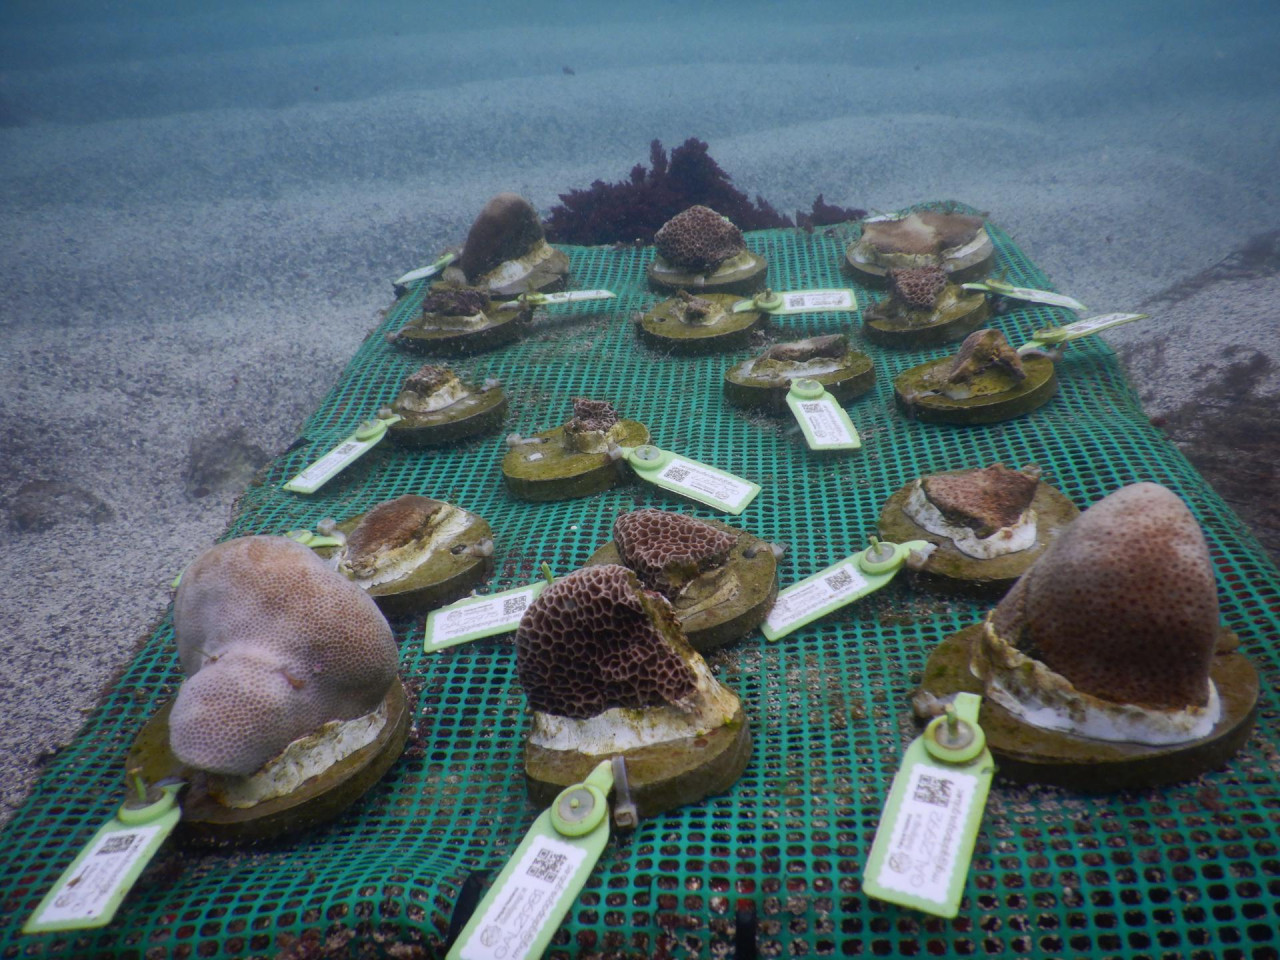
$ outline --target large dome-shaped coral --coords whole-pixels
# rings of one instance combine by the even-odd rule
[[[1018,582],[992,613],[991,628],[1002,641],[1061,675],[1080,692],[1105,701],[1165,710],[1204,706],[1210,698],[1209,670],[1217,639],[1219,616],[1216,589],[1207,547],[1197,523],[1184,503],[1169,490],[1155,483],[1137,483],[1114,492],[1085,511]]]
[[[377,709],[397,675],[398,651],[388,624],[367,593],[331,569],[307,547],[285,537],[251,536],[221,543],[202,553],[183,574],[175,602],[174,626],[180,660],[189,676],[178,692],[169,721],[171,747],[182,763],[211,772],[243,776],[254,773],[288,744],[333,720],[351,720]]]

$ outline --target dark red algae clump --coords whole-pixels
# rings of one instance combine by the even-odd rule
[[[708,144],[693,137],[671,151],[670,158],[658,139],[651,142],[649,170],[637,163],[626,180],[611,184],[597,179],[590,188],[573,190],[560,196],[562,203],[551,210],[547,223],[548,239],[554,242],[588,245],[612,243],[652,242],[655,232],[670,219],[693,205],[703,205],[730,219],[739,229],[748,230],[794,226],[791,219],[778,213],[767,201],[757,195],[755,203],[733,185],[730,177],[708,154]],[[864,217],[866,211],[825,204],[820,194],[810,213],[797,213],[801,225],[809,228]]]

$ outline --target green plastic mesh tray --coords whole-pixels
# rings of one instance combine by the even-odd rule
[[[722,370],[753,351],[695,359],[666,357],[639,346],[628,315],[658,299],[644,287],[645,249],[569,248],[574,286],[612,288],[617,301],[553,308],[520,343],[454,364],[465,375],[500,377],[512,399],[506,431],[532,432],[567,419],[572,396],[610,398],[626,416],[647,422],[657,443],[759,482],[764,491],[736,523],[789,546],[781,581],[791,583],[864,546],[886,496],[919,474],[990,463],[1040,463],[1050,481],[1083,507],[1129,481],[1155,479],[1182,495],[1205,528],[1221,590],[1222,615],[1263,677],[1258,729],[1245,749],[1223,770],[1177,787],[1097,798],[995,783],[958,918],[949,922],[874,901],[861,892],[860,876],[888,786],[913,729],[908,701],[932,647],[985,612],[979,605],[912,592],[902,581],[773,645],[754,635],[709,658],[749,711],[756,746],[747,772],[729,794],[642,824],[632,835],[613,840],[553,944],[552,956],[712,957],[731,954],[736,910],[753,906],[763,956],[1275,958],[1280,944],[1280,750],[1276,737],[1280,577],[1248,532],[1167,439],[1149,426],[1110,349],[1092,337],[1067,347],[1058,396],[1032,415],[986,428],[911,423],[892,408],[892,376],[946,350],[893,352],[865,345],[878,367],[876,390],[848,406],[865,446],[853,456],[814,459],[791,424],[735,412],[721,399]],[[339,820],[296,841],[213,855],[171,844],[148,868],[110,927],[79,934],[20,935],[19,927],[60,872],[120,800],[123,759],[135,732],[181,681],[168,621],[158,629],[3,833],[0,957],[406,957],[438,954],[458,892],[469,873],[499,867],[538,812],[525,798],[521,761],[524,707],[509,636],[424,656],[420,618],[396,624],[418,717],[408,748],[389,775]],[[588,499],[538,505],[513,501],[501,483],[502,434],[439,451],[405,452],[385,442],[309,499],[279,486],[389,400],[421,359],[391,348],[380,335],[369,337],[295,443],[247,492],[227,536],[277,532],[351,514],[404,492],[422,492],[480,513],[496,531],[494,591],[530,582],[544,560],[562,575],[607,541],[616,511],[650,504],[717,517],[638,481]],[[849,285],[838,269],[851,228],[749,234],[748,246],[768,257],[775,289]],[[773,319],[774,336],[784,339],[851,329],[848,314],[815,314]],[[1073,319],[1056,308],[1023,306],[993,320],[1017,343],[1045,324]],[[1015,284],[1048,288],[1048,279],[994,227],[999,269]],[[379,334],[403,325],[421,294],[417,291],[391,310]]]

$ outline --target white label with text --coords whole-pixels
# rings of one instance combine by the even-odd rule
[[[85,921],[101,916],[110,906],[111,898],[133,864],[147,853],[152,839],[165,828],[160,824],[121,830],[110,830],[99,835],[79,866],[34,921],[42,924],[69,921]]]
[[[839,606],[841,601],[851,597],[868,586],[868,582],[853,562],[845,562],[823,573],[810,581],[803,581],[780,592],[766,620],[769,630],[781,633],[788,632],[792,625],[819,610],[823,611]]]
[[[910,771],[908,784],[894,823],[890,840],[876,881],[884,887],[945,905],[965,834],[965,825],[978,781],[974,775],[918,762]]]

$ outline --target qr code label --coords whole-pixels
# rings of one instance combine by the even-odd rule
[[[548,882],[554,881],[562,870],[567,859],[567,855],[544,849],[539,851],[526,871],[527,875],[535,879]]]
[[[123,834],[105,839],[95,855],[116,855],[129,850],[137,839],[137,834]]]
[[[524,595],[506,598],[503,603],[503,615],[506,617],[512,617],[520,615],[528,607],[528,597]]]
[[[824,581],[831,590],[835,592],[841,591],[850,587],[854,581],[850,570],[845,569],[824,577]]]
[[[678,467],[672,467],[666,471],[665,478],[676,483],[682,483],[688,479],[690,472],[688,468]]]
[[[954,784],[951,780],[939,777],[920,775],[913,796],[914,800],[924,803],[945,808],[950,805],[953,793]]]

